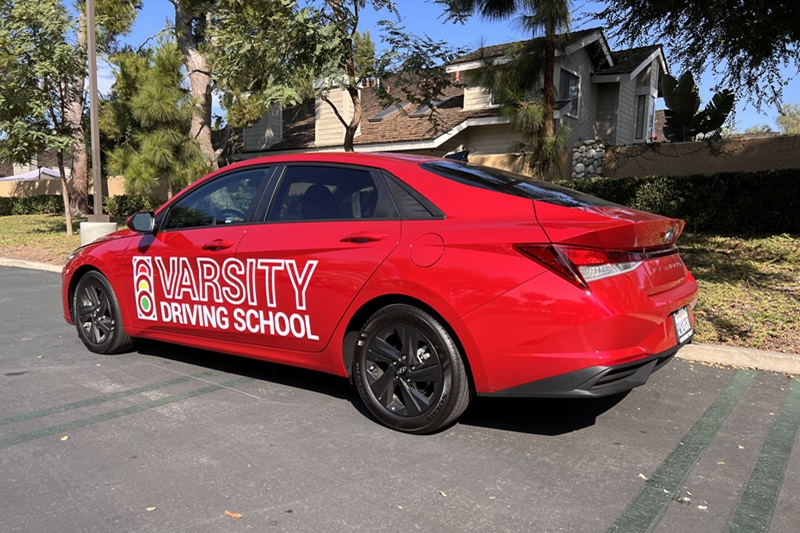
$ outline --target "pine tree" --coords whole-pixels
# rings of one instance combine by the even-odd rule
[[[108,151],[108,170],[110,174],[125,175],[125,189],[127,194],[149,197],[154,195],[160,185],[165,183],[170,196],[207,172],[210,168],[197,141],[189,133],[193,110],[191,94],[181,86],[183,61],[181,53],[174,42],[163,42],[155,50],[147,49],[138,53],[127,49],[112,56],[111,61],[116,68],[116,77],[109,99],[103,102],[104,119],[101,125],[105,137],[114,147]]]

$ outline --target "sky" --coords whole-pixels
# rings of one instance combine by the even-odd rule
[[[442,17],[443,8],[439,5],[429,3],[424,0],[398,0],[397,4],[406,30],[419,35],[426,34],[435,40],[444,40],[454,47],[467,47],[474,50],[482,45],[498,44],[531,38],[528,34],[518,29],[510,21],[490,22],[474,17],[465,24],[446,23]],[[137,47],[164,28],[169,20],[174,19],[174,6],[167,0],[144,0],[132,31],[123,41]],[[779,112],[774,108],[764,108],[760,114],[743,97],[736,104],[736,130],[742,131],[751,126],[763,124],[769,125],[774,131],[779,130],[774,120]],[[359,31],[369,31],[379,50],[381,46],[378,21],[393,18],[387,11],[377,13],[368,9],[361,14]],[[698,81],[703,105],[710,100],[717,82],[711,74],[705,74]],[[800,104],[800,75],[784,89],[784,103]],[[113,82],[113,75],[108,65],[101,65],[98,73],[100,91],[105,95]],[[573,14],[573,30],[598,26],[598,22],[586,21],[578,14]],[[585,9],[586,4],[581,0],[572,3],[579,11]],[[670,64],[671,74],[677,77],[680,73],[677,66]],[[611,39],[610,44],[613,50],[620,48]],[[670,63],[669,50],[666,46],[667,63]],[[221,110],[215,106],[215,114],[222,114]],[[659,100],[658,108],[664,108],[663,101]],[[786,74],[791,76],[793,70],[787,69]],[[606,31],[607,39],[610,32]]]

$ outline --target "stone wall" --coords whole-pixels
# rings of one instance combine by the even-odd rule
[[[599,177],[604,175],[604,169],[606,150],[606,145],[603,141],[595,140],[585,140],[573,151],[572,158],[572,169],[570,177],[573,179]]]

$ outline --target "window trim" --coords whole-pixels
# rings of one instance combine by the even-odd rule
[[[274,179],[275,164],[259,164],[255,165],[235,168],[220,173],[212,178],[198,182],[184,189],[171,199],[165,210],[160,210],[156,216],[156,232],[188,231],[218,226],[196,226],[184,228],[164,228],[171,210],[187,196],[217,181],[239,173],[262,169],[265,171],[263,180],[256,191],[243,221],[231,225],[241,226],[253,223],[259,207],[270,182]]]
[[[402,220],[400,213],[379,168],[372,167],[337,163],[315,162],[306,162],[299,160],[278,164],[273,174],[269,188],[265,192],[262,199],[262,204],[255,215],[254,224],[289,224],[304,223],[337,222],[394,221]],[[396,214],[392,217],[370,218],[355,218],[308,220],[269,220],[269,213],[276,204],[279,189],[285,178],[287,169],[291,167],[311,167],[334,168],[364,172],[368,172],[371,176],[379,195],[385,194],[390,200]]]
[[[572,75],[576,81],[577,92],[575,105],[576,109],[574,113],[571,110],[571,103],[568,110],[561,113],[561,116],[566,116],[577,120],[580,116],[580,112],[582,96],[581,85],[581,77],[578,72],[560,65],[559,70],[559,80],[558,99],[562,101],[561,94],[562,90],[561,83],[561,73],[562,71]],[[570,87],[567,86],[567,93]],[[569,101],[572,101],[571,97]]]

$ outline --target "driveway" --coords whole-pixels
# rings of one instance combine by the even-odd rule
[[[4,532],[241,531],[646,531],[751,531],[796,532],[800,516],[800,457],[797,429],[800,418],[800,382],[776,373],[719,368],[676,359],[631,393],[601,400],[523,400],[479,398],[456,426],[431,436],[412,436],[391,431],[372,421],[346,380],[308,371],[156,343],[143,344],[135,353],[106,357],[88,352],[61,317],[58,274],[0,267],[0,510]]]

